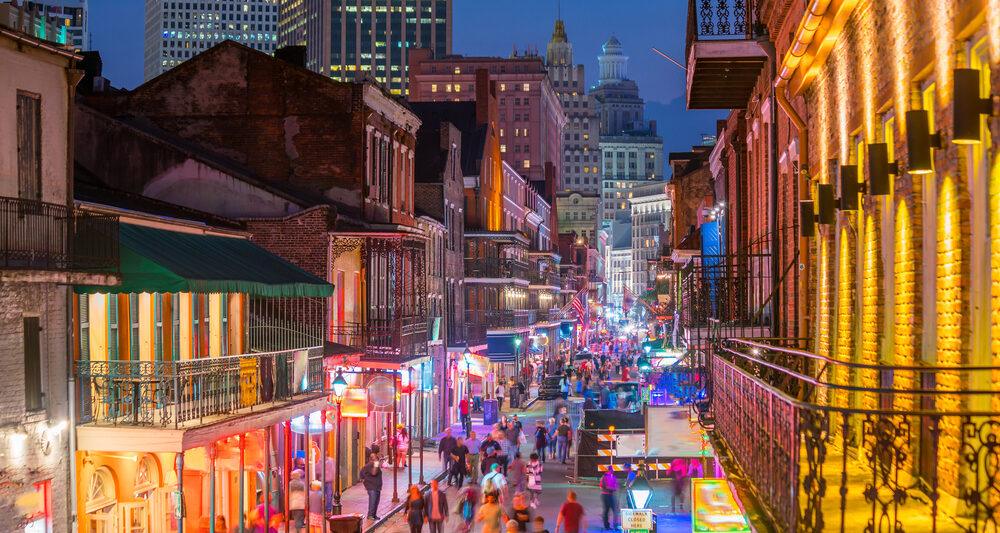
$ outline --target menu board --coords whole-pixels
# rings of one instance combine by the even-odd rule
[[[692,479],[692,516],[693,532],[732,533],[749,533],[751,530],[747,519],[740,508],[727,481],[723,479]]]

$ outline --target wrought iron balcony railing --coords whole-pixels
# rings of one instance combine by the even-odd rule
[[[560,278],[558,274],[550,271],[535,271],[533,270],[528,272],[527,278],[530,285],[538,285],[558,287],[560,286]]]
[[[35,270],[119,272],[118,216],[75,211],[67,206],[17,198],[2,197],[0,201],[0,268]]]
[[[472,278],[520,279],[526,279],[527,273],[527,263],[513,259],[501,258],[465,258],[465,278]]]
[[[486,329],[505,329],[526,328],[534,323],[536,315],[534,311],[526,310],[466,310],[466,323],[482,324]]]
[[[473,322],[455,323],[460,321],[454,321],[449,323],[448,334],[448,340],[449,346],[473,346],[485,344],[487,328],[485,324]]]
[[[736,470],[780,531],[986,531],[996,525],[1000,512],[995,500],[1000,482],[1000,469],[995,468],[1000,430],[1000,391],[989,386],[1000,367],[922,364],[904,365],[863,364],[836,360],[776,343],[729,339],[716,342],[708,361],[710,419],[716,435],[725,443],[722,460]]]
[[[750,39],[751,36],[755,5],[753,0],[689,0],[685,57],[689,56],[692,43],[699,40]]]
[[[80,422],[106,425],[175,428],[202,423],[206,417],[243,414],[259,407],[321,391],[323,383],[323,347],[209,358],[179,361],[76,361],[76,372],[80,386]]]
[[[353,322],[330,325],[330,341],[356,348],[365,360],[385,362],[404,362],[427,354],[428,318],[421,316],[410,316],[393,320],[371,319],[364,323]]]

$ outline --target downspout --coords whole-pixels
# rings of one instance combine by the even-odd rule
[[[67,370],[68,418],[66,427],[69,434],[69,476],[67,489],[70,495],[67,512],[68,530],[72,532],[77,531],[76,513],[77,509],[77,471],[75,459],[76,455],[76,391],[75,374],[73,369],[74,359],[74,346],[73,342],[75,329],[74,321],[73,290],[72,286],[67,286],[66,304],[67,312]],[[66,204],[70,212],[70,222],[75,225],[74,182],[74,148],[75,126],[74,116],[76,87],[84,76],[84,71],[75,68],[76,60],[71,58],[70,65],[66,70],[67,94],[66,172]],[[74,257],[74,248],[75,242],[72,232],[66,236],[70,258]]]
[[[808,6],[778,73],[774,86],[775,100],[798,130],[799,177],[798,182],[799,200],[809,200],[811,196],[809,170],[808,126],[791,104],[787,95],[788,84],[814,38],[821,21],[827,12],[832,0],[813,0]],[[801,237],[800,230],[799,247],[801,264],[805,266],[802,270],[797,288],[800,311],[808,308],[805,304],[808,298],[808,293],[811,256],[809,239]],[[808,329],[809,323],[804,312],[799,311],[798,316],[798,336],[802,337]],[[818,345],[818,339],[814,339],[814,346]]]
[[[778,158],[777,113],[775,81],[777,76],[777,61],[774,43],[763,36],[758,38],[757,43],[761,50],[767,55],[770,66],[771,90],[769,110],[770,116],[769,139],[770,151],[769,149],[768,222],[771,234],[769,248],[770,255],[771,305],[771,335],[775,337],[781,337],[779,322],[781,315],[780,310],[781,306],[780,287],[782,270],[779,252],[778,203]]]

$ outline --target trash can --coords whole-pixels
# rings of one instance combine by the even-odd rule
[[[512,390],[510,394],[509,401],[509,409],[516,409],[520,408],[520,399],[518,394],[516,390]]]
[[[330,533],[361,533],[362,516],[357,514],[342,514],[340,515],[328,515],[327,520]]]
[[[483,424],[487,426],[491,426],[497,423],[498,419],[498,411],[497,400],[493,399],[483,401]]]

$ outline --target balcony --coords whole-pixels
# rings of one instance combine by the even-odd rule
[[[757,23],[754,19],[756,8],[754,0],[689,0],[686,45],[687,77],[687,109],[738,109],[746,106],[758,77],[768,58],[754,38],[753,27]]]
[[[487,328],[486,324],[474,322],[457,323],[449,322],[448,335],[448,345],[452,347],[477,346],[485,344]]]
[[[527,273],[527,278],[530,286],[560,287],[560,278],[558,274],[550,271],[538,271],[532,270]]]
[[[525,329],[531,326],[535,321],[536,314],[535,311],[523,310],[491,310],[487,311],[477,310],[466,310],[466,323],[482,324],[487,330],[512,329]]]
[[[14,198],[0,198],[0,268],[8,270],[41,272],[45,271],[115,274],[119,271],[118,217],[114,216],[76,211],[64,205]]]
[[[352,322],[332,325],[330,329],[330,340],[336,343],[356,348],[364,361],[395,364],[402,363],[427,354],[428,324],[428,317],[409,316],[394,320],[372,319],[365,323]]]
[[[518,260],[505,258],[465,258],[465,276],[467,280],[473,281],[476,279],[494,279],[506,281],[526,279],[528,270],[526,263]]]
[[[76,371],[80,388],[80,419],[83,424],[164,428],[187,428],[218,421],[222,417],[244,414],[285,401],[314,396],[323,388],[323,348],[315,347],[306,349],[217,357],[180,361],[76,361]]]

